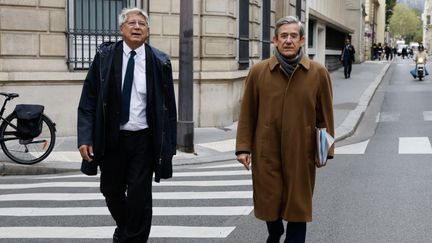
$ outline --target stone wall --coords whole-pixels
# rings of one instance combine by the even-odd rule
[[[7,112],[10,112],[16,103],[33,103],[44,104],[46,113],[57,125],[57,135],[62,136],[76,135],[76,114],[83,81],[87,71],[69,71],[67,65],[67,0],[0,0],[0,84],[2,92],[16,92],[21,95],[11,103]],[[194,0],[194,88],[194,126],[213,126],[222,127],[232,124],[238,117],[244,78],[247,76],[248,70],[238,70],[238,23],[239,5],[238,0]],[[180,0],[149,0],[147,5],[150,18],[150,44],[168,53],[172,58],[176,92],[178,86],[179,24]],[[250,0],[249,8],[250,14],[250,64],[260,61],[261,41],[261,0]],[[274,24],[275,0],[271,0],[272,4],[271,24]]]
[[[42,71],[67,71],[67,66],[65,62],[66,50],[66,41],[65,37],[66,25],[66,0],[22,0],[18,1],[6,0],[0,0],[0,7],[0,72]]]

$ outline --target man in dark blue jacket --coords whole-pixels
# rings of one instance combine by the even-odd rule
[[[155,172],[155,181],[172,177],[172,158],[176,151],[176,109],[170,60],[167,55],[145,43],[149,35],[148,16],[146,12],[137,8],[123,10],[119,17],[120,30],[124,40],[114,43],[105,43],[100,46],[85,80],[78,109],[78,146],[83,160],[81,170],[86,174],[95,174],[99,165],[101,173],[101,191],[104,196],[109,210],[117,225],[113,238],[115,242],[146,242],[150,233],[152,214],[152,176]]]
[[[350,40],[348,37],[345,41],[345,44],[341,52],[341,56],[340,59],[343,64],[344,68],[344,73],[345,79],[350,78],[350,76],[352,68],[352,63],[353,63],[355,59],[354,54],[355,54],[355,50],[353,46],[351,45]]]

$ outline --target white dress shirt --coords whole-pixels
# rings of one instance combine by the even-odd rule
[[[147,119],[146,114],[146,99],[147,95],[146,84],[146,62],[145,45],[143,44],[135,50],[136,54],[134,58],[135,62],[134,71],[133,81],[131,93],[130,109],[129,114],[129,121],[125,124],[120,126],[120,130],[136,131],[144,129],[148,127]],[[122,80],[122,90],[123,88],[124,80],[126,72],[127,65],[132,49],[123,41],[123,49]]]

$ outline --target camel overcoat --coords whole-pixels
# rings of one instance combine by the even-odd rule
[[[312,197],[314,188],[316,167],[315,162],[316,143],[315,127],[327,128],[329,133],[334,137],[334,128],[332,98],[332,86],[329,74],[325,67],[304,55],[290,78],[283,70],[275,56],[261,62],[252,67],[246,79],[237,131],[236,152],[250,152],[252,156],[252,170],[254,211],[257,218],[268,221],[276,220],[280,218],[294,222],[312,222]],[[329,152],[328,158],[333,158],[333,146]]]

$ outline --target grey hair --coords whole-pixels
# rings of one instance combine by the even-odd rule
[[[118,17],[118,23],[120,27],[126,22],[128,14],[133,13],[141,14],[141,15],[145,17],[145,21],[148,26],[149,24],[149,19],[148,15],[143,9],[137,8],[123,8],[121,12]]]
[[[297,17],[293,16],[286,16],[281,18],[276,22],[275,26],[275,30],[274,32],[275,36],[278,36],[279,30],[282,25],[289,24],[293,24],[293,23],[297,24],[300,28],[300,37],[303,37],[305,33],[304,27],[302,23]]]

